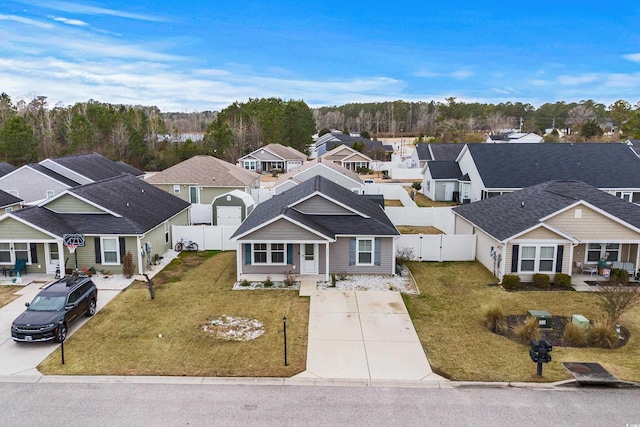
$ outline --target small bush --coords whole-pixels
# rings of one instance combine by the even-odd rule
[[[270,276],[267,276],[265,282],[264,280],[263,285],[265,288],[269,288],[273,286],[273,283]]]
[[[595,321],[588,331],[587,336],[588,343],[592,346],[600,348],[609,349],[615,348],[618,342],[618,338],[614,328],[608,321]]]
[[[338,280],[343,281],[347,279],[348,275],[348,274],[344,272],[339,272],[341,273],[337,273]]]
[[[127,251],[123,258],[123,275],[127,278],[131,278],[135,273],[135,265],[133,262],[133,257],[131,252]]]
[[[246,279],[243,279],[240,284],[240,286],[244,287],[248,287],[250,286],[250,282]]]
[[[417,190],[421,190],[421,182],[417,181],[419,182],[413,182],[411,186],[413,189]]]
[[[500,305],[495,304],[484,308],[485,326],[494,333],[505,335],[508,329],[508,323],[504,311]]]
[[[335,288],[337,282],[336,275],[335,273],[331,273],[331,287]]]
[[[528,316],[524,321],[520,321],[518,325],[514,329],[515,334],[522,343],[528,343],[532,340],[539,340],[540,336],[540,331],[537,318],[532,316]]]
[[[519,276],[514,274],[508,274],[504,276],[503,275],[502,285],[504,289],[509,290],[516,290],[520,289],[520,287],[521,281]]]
[[[613,268],[610,273],[610,281],[615,284],[624,285],[628,284],[629,280],[629,275],[627,271],[623,269]]]
[[[567,274],[561,273],[556,273],[554,279],[554,286],[557,287],[567,289],[571,288],[571,278],[572,277]]]
[[[294,286],[297,280],[297,274],[296,274],[292,271],[288,271],[284,273],[284,276],[283,283],[288,287]]]
[[[550,277],[548,274],[536,273],[532,275],[532,282],[535,288],[539,288],[543,289],[551,287],[550,286]]]
[[[587,343],[587,332],[582,326],[572,323],[566,324],[564,334],[562,340],[564,344],[571,346],[585,346]]]
[[[403,248],[399,248],[396,252],[396,265],[404,265],[414,257],[413,252],[413,248],[409,247],[405,247]]]

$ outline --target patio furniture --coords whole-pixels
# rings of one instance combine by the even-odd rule
[[[614,261],[612,264],[612,268],[614,268],[626,270],[631,277],[635,277],[635,266],[633,263],[627,262]]]
[[[598,272],[598,268],[597,265],[593,265],[581,264],[581,270],[582,274],[588,274],[591,276],[592,276]]]
[[[17,259],[15,264],[13,268],[9,269],[9,277],[13,276],[13,274],[23,273],[26,274],[26,260],[24,259]]]

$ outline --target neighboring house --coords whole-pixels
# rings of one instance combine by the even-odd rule
[[[573,269],[581,265],[597,265],[599,260],[604,259],[611,263],[616,262],[632,263],[638,269],[640,258],[640,207],[579,181],[560,181],[546,182],[517,191],[474,203],[453,208],[455,216],[455,234],[477,234],[476,256],[478,260],[501,280],[505,274],[518,274],[523,281],[531,281],[533,273],[544,273],[553,277],[557,272],[572,275]]]
[[[512,132],[512,133],[501,134],[497,135],[488,135],[485,143],[539,143],[543,142],[543,137],[533,133]]]
[[[640,140],[638,139],[630,139],[625,141],[625,144],[631,147],[632,149],[636,154],[636,155],[640,156]]]
[[[6,162],[0,162],[0,177],[5,175],[17,169],[16,167]]]
[[[386,156],[390,159],[393,152],[393,146],[382,144],[382,142],[376,140],[372,140],[358,136],[356,137],[345,134],[339,131],[333,131],[316,139],[310,148],[310,157],[315,158],[321,157],[339,145],[345,145],[349,147],[353,147],[354,143],[362,143],[365,147],[364,152],[370,154],[376,150],[381,150],[385,152]]]
[[[358,194],[362,194],[364,189],[364,184],[358,174],[332,162],[328,162],[321,158],[309,161],[302,167],[297,170],[281,175],[272,187],[273,194],[277,195],[299,184],[316,176],[321,176],[349,190]]]
[[[15,169],[0,177],[0,189],[22,199],[25,204],[36,204],[43,200],[50,198],[66,190],[80,185],[126,174],[137,176],[142,176],[143,172],[124,163],[110,160],[96,153],[85,154],[44,160],[39,163],[25,165],[19,168]]]
[[[97,270],[107,270],[113,273],[122,273],[122,258],[128,251],[132,253],[137,273],[142,273],[151,262],[155,254],[162,254],[171,248],[171,225],[187,225],[189,221],[189,204],[131,175],[127,174],[69,189],[37,205],[0,215],[0,265],[7,267],[13,265],[17,259],[27,259],[27,273],[55,273],[57,268],[73,268],[77,265],[79,269],[93,267]],[[63,237],[68,234],[78,234],[84,236],[85,246],[77,248],[73,256],[63,244]]]
[[[412,153],[411,161],[422,169],[426,165],[427,161],[455,161],[460,152],[464,146],[464,144],[456,143],[417,143]]]
[[[428,167],[424,168],[423,175],[422,192],[430,199],[436,201],[453,201],[461,203],[470,203],[469,195],[471,186],[470,179],[468,174],[462,174],[458,163],[454,161],[437,161],[433,160],[427,162]]]
[[[255,206],[255,202],[252,196],[245,192],[238,190],[233,190],[215,198],[212,203],[212,225],[238,226],[242,223]]]
[[[330,273],[365,274],[395,274],[395,238],[400,234],[386,215],[382,206],[363,195],[358,195],[320,176],[316,176],[258,205],[231,237],[237,239],[237,277],[240,281],[244,274],[272,275],[290,272],[303,275],[322,275],[328,281]]]
[[[363,169],[370,169],[371,158],[360,152],[346,145],[340,145],[325,154],[322,158],[323,161],[328,162],[332,162],[348,170],[356,172]]]
[[[260,175],[215,157],[204,155],[197,155],[146,178],[147,182],[192,204],[203,204],[210,205],[216,197],[234,190],[248,192],[252,189],[260,188]]]
[[[279,144],[269,144],[241,157],[238,161],[238,165],[245,169],[259,173],[263,173],[276,170],[288,172],[296,169],[302,166],[307,160],[307,155],[293,148]]]
[[[579,180],[629,201],[640,204],[640,174],[635,172],[640,170],[640,159],[630,147],[622,143],[544,143],[542,144],[466,144],[456,160],[462,176],[468,175],[470,184],[468,198],[472,202],[517,190],[551,180]],[[422,169],[425,177],[422,184],[425,188],[431,185],[429,181],[427,171],[429,163]]]
[[[3,191],[0,191],[0,211],[10,212],[21,209],[23,203],[22,199]]]

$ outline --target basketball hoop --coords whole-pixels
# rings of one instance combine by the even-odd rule
[[[78,246],[77,244],[69,244],[66,246],[70,253],[71,254],[73,254]]]

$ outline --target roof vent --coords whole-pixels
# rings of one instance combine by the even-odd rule
[[[525,206],[525,202],[523,201],[521,201],[521,207],[524,207]]]

